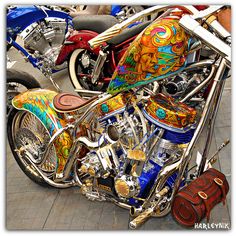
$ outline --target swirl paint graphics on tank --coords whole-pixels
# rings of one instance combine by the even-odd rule
[[[167,18],[159,19],[155,21],[144,30],[133,42],[120,61],[114,73],[108,88],[108,92],[112,94],[122,91],[128,90],[137,86],[143,85],[179,72],[185,67],[186,61],[189,37],[179,25],[177,17],[172,16]]]
[[[52,102],[57,93],[53,91],[41,89],[32,89],[34,90],[29,90],[19,95],[14,97],[12,103],[15,108],[29,111],[38,117],[46,128],[51,136],[56,133],[59,129],[63,128],[66,124],[63,114],[56,112],[53,106]],[[67,160],[72,143],[72,139],[69,133],[65,131],[59,135],[54,142],[54,144],[57,156],[57,162],[56,173],[59,174],[63,172],[65,164]]]

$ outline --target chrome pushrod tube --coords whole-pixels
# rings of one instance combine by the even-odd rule
[[[150,148],[147,155],[148,158],[145,162],[146,164],[148,160],[149,160],[150,156],[152,153],[156,145],[158,145],[164,133],[164,129],[161,128],[159,131],[158,136],[157,134],[156,138]]]
[[[219,87],[219,91],[217,95],[215,104],[216,104],[213,108],[211,112],[212,112],[210,120],[210,122],[208,130],[207,138],[205,143],[205,147],[202,155],[202,159],[199,167],[198,170],[197,176],[199,176],[203,173],[205,166],[205,165],[207,161],[207,157],[209,153],[210,145],[211,145],[214,128],[215,122],[219,107],[223,92],[223,90],[225,83],[225,78],[221,83]]]
[[[216,66],[214,65],[212,65],[211,71],[208,77],[201,83],[196,87],[182,99],[181,98],[180,102],[184,102],[190,99],[191,98],[205,86],[212,78],[215,73],[216,69]]]
[[[197,142],[207,120],[208,120],[208,116],[210,111],[210,108],[214,101],[215,97],[219,91],[218,89],[219,87],[219,83],[222,83],[222,78],[224,73],[227,66],[227,61],[223,58],[221,58],[218,70],[217,71],[215,78],[205,104],[200,121],[196,129],[193,137],[185,151],[180,160],[180,164],[177,179],[176,179],[172,194],[172,200],[179,188],[182,179],[186,168],[191,158],[191,152]]]

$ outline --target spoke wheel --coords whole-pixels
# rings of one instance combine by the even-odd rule
[[[42,185],[47,185],[41,176],[25,156],[29,156],[32,162],[34,162],[43,174],[48,178],[52,178],[56,168],[56,155],[54,147],[49,150],[48,154],[44,160],[42,159],[44,155],[43,154],[46,148],[50,138],[48,131],[38,119],[38,118],[31,113],[24,111],[19,111],[14,109],[11,112],[8,119],[8,127],[7,125],[8,137],[9,143],[14,157],[20,167],[27,176],[35,182]]]

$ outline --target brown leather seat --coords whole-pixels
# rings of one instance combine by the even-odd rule
[[[56,95],[53,100],[53,104],[56,109],[63,112],[67,112],[77,110],[82,107],[91,102],[97,98],[96,96],[88,100],[86,100],[77,95],[72,94],[68,93],[60,93]]]

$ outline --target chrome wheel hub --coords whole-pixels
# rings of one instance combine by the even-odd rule
[[[24,113],[23,115],[15,119],[15,139],[14,137],[16,151],[21,155],[22,161],[26,162],[24,161],[24,155],[29,155],[31,159],[34,163],[39,163],[38,165],[41,170],[45,172],[50,173],[54,172],[56,167],[56,155],[54,147],[50,149],[47,156],[43,162],[42,162],[47,145],[50,139],[48,132],[39,120],[33,114],[29,113]]]

